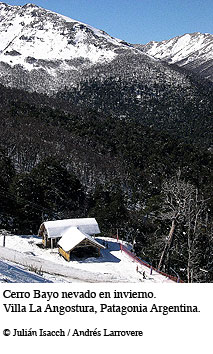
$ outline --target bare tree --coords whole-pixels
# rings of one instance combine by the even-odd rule
[[[206,207],[206,202],[201,194],[199,194],[198,189],[189,183],[181,179],[181,173],[179,172],[176,177],[164,182],[162,187],[163,197],[163,202],[161,216],[162,220],[170,220],[170,228],[169,233],[165,240],[165,244],[160,259],[158,266],[159,270],[165,262],[166,257],[169,259],[171,247],[175,237],[177,227],[181,226],[181,230],[186,230],[183,232],[184,236],[184,243],[186,243],[187,251],[187,278],[188,282],[193,282],[193,273],[194,265],[193,260],[196,249],[196,242],[200,235],[200,230],[204,222],[204,215]]]

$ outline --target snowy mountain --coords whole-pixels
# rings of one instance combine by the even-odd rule
[[[75,72],[80,68],[89,67],[97,63],[103,63],[108,62],[117,56],[119,51],[128,48],[128,44],[118,39],[113,38],[103,31],[77,21],[42,8],[32,4],[28,4],[23,6],[11,6],[4,3],[0,3],[0,35],[1,39],[0,44],[0,69],[1,81],[15,87],[15,84],[7,81],[13,67],[15,76],[19,76],[21,69],[32,73],[30,75],[37,75],[39,80],[43,75],[47,82],[54,81],[53,76],[57,82],[57,78],[67,71],[75,76]]]
[[[70,60],[78,58],[84,59],[91,63],[101,62],[110,60],[116,56],[116,49],[125,47],[125,44],[120,40],[113,38],[103,31],[94,28],[80,22],[44,9],[32,4],[28,4],[23,6],[10,6],[0,2],[0,16],[1,20],[0,25],[1,41],[0,45],[1,55],[1,60],[13,66],[19,64],[23,65],[26,69],[31,70],[35,67],[43,67],[45,63],[41,61],[59,60],[58,67],[63,66],[63,69],[70,68]]]
[[[155,58],[166,62],[170,64],[175,64],[181,67],[191,70],[212,81],[213,81],[213,35],[207,33],[203,34],[199,32],[189,34],[185,34],[181,36],[176,37],[169,40],[165,40],[161,42],[157,42],[153,41],[145,45],[136,45],[135,47]]]
[[[95,77],[103,81],[107,78],[112,76],[122,80],[140,81],[148,85],[154,85],[160,81],[170,86],[176,86],[183,82],[185,87],[189,85],[185,77],[170,67],[166,67],[155,58],[194,69],[206,77],[211,78],[212,72],[212,35],[204,35],[198,34],[181,36],[169,41],[165,41],[161,43],[151,42],[145,46],[129,44],[119,39],[113,38],[105,32],[83,23],[37,6],[32,4],[27,4],[23,6],[11,6],[0,2],[0,83],[6,86],[15,87],[30,91],[34,91],[51,94],[61,90],[78,86],[81,81],[87,82]],[[140,100],[140,93],[136,93],[136,101]]]
[[[23,6],[10,6],[0,2],[0,85],[32,92],[43,93],[54,98],[54,102],[58,101],[66,103],[66,111],[71,106],[81,110],[90,109],[107,114],[115,118],[138,120],[148,126],[153,126],[160,130],[166,130],[188,139],[206,143],[209,148],[209,140],[210,125],[212,101],[212,86],[190,72],[186,72],[175,65],[170,65],[150,55],[155,53],[145,53],[145,47],[131,45],[112,37],[103,31],[64,16],[31,4]],[[43,102],[44,98],[37,99]],[[6,90],[2,88],[2,94]]]

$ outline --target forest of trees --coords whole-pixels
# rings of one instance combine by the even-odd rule
[[[177,134],[148,125],[135,119],[116,119],[108,113],[104,113],[88,107],[77,107],[70,102],[58,100],[35,94],[27,94],[20,91],[7,89],[0,87],[1,98],[1,114],[0,125],[2,133],[0,159],[1,174],[0,181],[0,227],[16,232],[29,234],[36,233],[43,220],[79,217],[96,217],[103,235],[114,236],[118,228],[121,238],[134,242],[134,249],[138,256],[173,275],[178,274],[185,282],[207,282],[212,281],[213,262],[212,257],[213,246],[212,223],[212,152],[205,147],[196,144],[194,135],[192,144]]]

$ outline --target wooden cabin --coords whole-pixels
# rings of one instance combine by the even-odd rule
[[[71,253],[77,255],[81,254],[81,256],[85,255],[100,256],[100,249],[105,247],[98,242],[92,237],[82,232],[76,227],[70,227],[64,234],[58,243],[59,249],[59,254],[63,256],[67,261],[70,261]]]
[[[78,219],[69,219],[61,220],[49,221],[42,223],[39,229],[38,236],[42,238],[42,243],[45,248],[50,248],[59,247],[59,254],[63,256],[66,260],[70,261],[70,256],[71,252],[75,252],[81,250],[88,253],[100,255],[100,249],[105,247],[95,240],[93,236],[100,233],[99,227],[95,218],[80,218]]]

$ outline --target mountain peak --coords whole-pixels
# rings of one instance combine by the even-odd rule
[[[26,8],[31,7],[38,7],[38,6],[32,3],[27,3],[24,5],[20,7],[23,7],[25,8],[28,7]]]
[[[40,8],[40,7],[32,3],[28,3],[26,4],[20,7],[25,8]]]
[[[8,5],[8,4],[4,2],[0,2],[0,7],[2,6],[6,7],[17,8],[25,8],[23,9],[30,8],[38,8],[40,7],[32,3],[28,3],[24,5]]]
[[[112,37],[105,32],[91,26],[70,18],[45,9],[31,3],[21,6],[9,6],[4,3],[0,3],[0,16],[5,20],[0,23],[0,33],[1,37],[0,46],[0,61],[5,62],[11,66],[20,65],[27,70],[42,68],[47,64],[43,61],[57,61],[56,66],[60,65],[64,69],[72,67],[72,61],[80,58],[91,65],[99,62],[110,61],[117,55],[115,51],[119,48],[129,48],[126,44],[120,40]],[[48,69],[53,71],[53,68]]]
[[[201,75],[207,79],[213,81],[213,35],[208,33],[195,32],[193,33],[186,33],[168,40],[164,40],[160,42],[150,42],[145,45],[136,45],[136,47],[141,49],[144,52],[152,56],[157,59],[167,62],[169,64],[175,64],[195,72]]]

